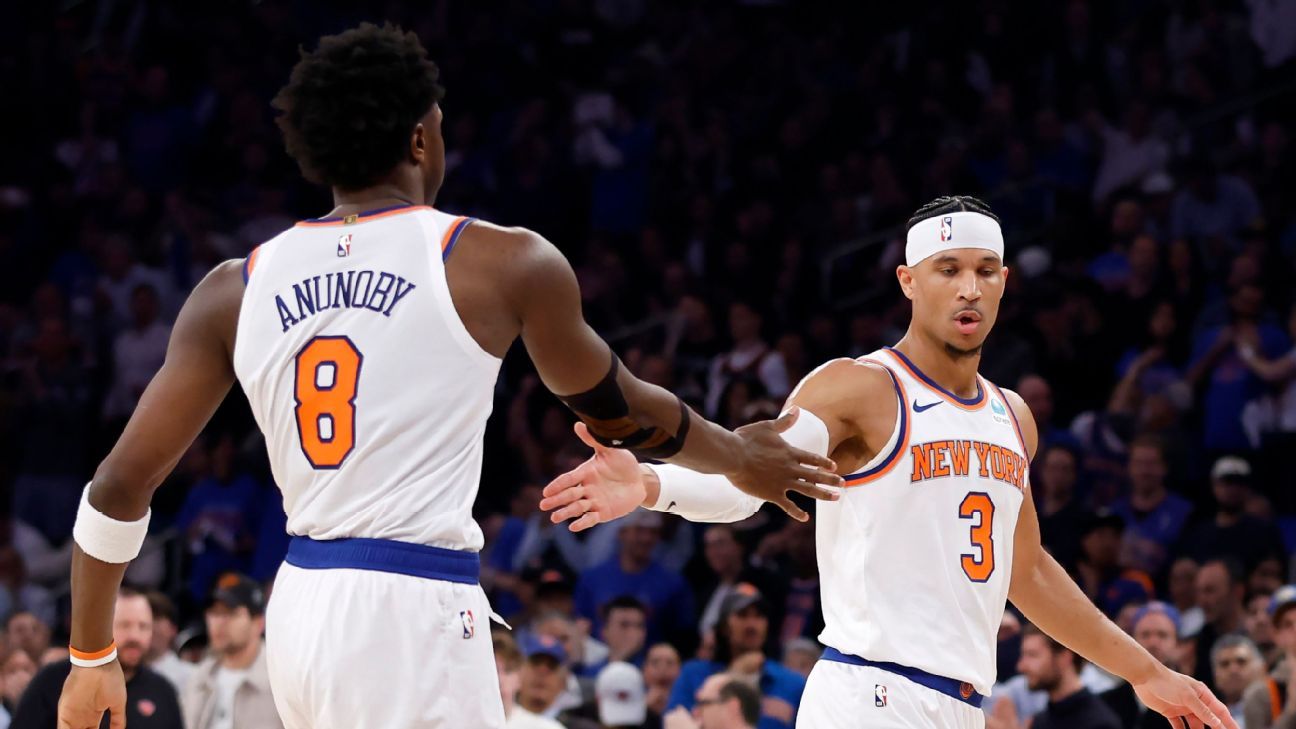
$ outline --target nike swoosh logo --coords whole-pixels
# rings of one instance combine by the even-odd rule
[[[677,502],[673,500],[672,500],[668,506],[666,511],[669,511],[673,509]]]
[[[914,412],[920,413],[939,405],[944,401],[936,401],[928,404],[919,405],[916,400],[913,403]]]

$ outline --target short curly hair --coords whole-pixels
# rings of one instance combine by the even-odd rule
[[[282,113],[275,119],[283,134],[288,154],[296,161],[308,181],[350,191],[374,184],[395,167],[406,153],[410,132],[445,94],[438,82],[439,72],[415,34],[390,24],[365,23],[339,34],[322,37],[315,51],[301,50],[301,58],[293,68],[289,81],[271,102]]]

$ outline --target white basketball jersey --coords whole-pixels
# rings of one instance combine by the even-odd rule
[[[847,486],[839,502],[817,502],[817,544],[825,625],[820,641],[840,651],[869,660],[895,663],[964,682],[987,696],[996,677],[996,639],[1009,588],[1015,527],[1028,479],[1028,458],[1013,412],[998,388],[978,376],[979,395],[965,401],[935,384],[897,351],[887,347],[860,360],[880,364],[891,374],[900,406],[891,441],[864,469],[845,478]]]
[[[455,217],[421,205],[338,219],[304,221],[255,249],[244,264],[247,281],[238,324],[233,366],[267,444],[273,476],[283,492],[289,533],[324,540],[351,537],[379,538],[464,550],[480,550],[484,537],[471,516],[481,471],[484,427],[490,413],[500,360],[481,349],[465,328],[452,303],[443,263],[470,219]]]

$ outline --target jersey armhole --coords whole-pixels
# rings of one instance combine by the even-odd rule
[[[860,471],[844,476],[845,486],[849,487],[863,485],[875,480],[891,471],[898,462],[908,444],[908,417],[907,396],[903,384],[894,372],[886,365],[874,359],[860,358],[860,362],[878,366],[885,370],[892,380],[893,389],[897,398],[897,413],[891,436],[886,443],[878,452]]]

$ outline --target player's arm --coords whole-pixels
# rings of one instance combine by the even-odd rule
[[[233,339],[242,292],[241,261],[231,261],[217,267],[199,283],[182,309],[173,328],[163,366],[148,385],[118,442],[96,471],[84,495],[75,526],[71,576],[72,621],[71,646],[80,652],[95,653],[111,645],[114,604],[128,562],[137,554],[144,536],[152,493],[183,455],[227,394],[235,378],[232,367]],[[96,668],[73,667],[60,706],[60,714],[72,727],[99,726],[99,718],[108,706],[101,704],[103,681],[122,674],[115,661]]]
[[[705,472],[726,475],[751,493],[772,498],[793,489],[817,497],[813,483],[838,484],[829,459],[790,448],[767,422],[737,435],[699,416],[675,396],[660,387],[641,381],[620,364],[608,345],[584,322],[578,283],[569,263],[555,247],[532,232],[482,227],[480,243],[490,246],[490,237],[507,237],[502,243],[514,252],[505,262],[506,295],[518,317],[522,339],[543,383],[580,417],[595,440],[606,446],[625,449],[641,457],[667,461]]]
[[[642,465],[592,440],[582,424],[577,424],[577,432],[596,454],[576,469],[558,477],[546,487],[540,507],[551,512],[554,523],[574,519],[573,532],[621,516],[639,506],[675,514],[694,522],[734,522],[752,515],[764,502],[735,488],[725,477],[696,472],[676,465]],[[845,466],[866,462],[890,437],[897,406],[888,375],[880,369],[850,360],[835,360],[813,371],[792,393],[776,426],[784,439],[794,447],[817,454],[829,455]],[[796,518],[806,519],[805,513],[790,502],[780,505]]]
[[[1042,547],[1037,513],[1031,496],[1028,492],[1023,501],[1014,537],[1014,551],[1009,598],[1025,617],[1047,634],[1071,650],[1132,684],[1145,704],[1168,717],[1194,717],[1212,727],[1237,728],[1227,710],[1202,683],[1174,672],[1162,665],[1128,635],[1101,613],[1059,564]],[[1014,392],[1005,390],[1004,394],[1017,417],[1029,456],[1033,460],[1038,444],[1037,426],[1025,402]]]

